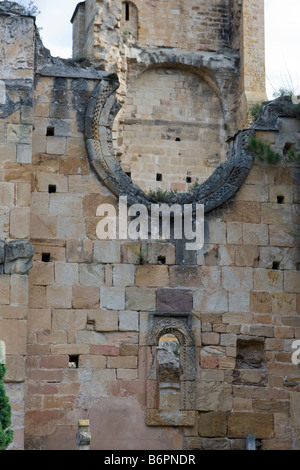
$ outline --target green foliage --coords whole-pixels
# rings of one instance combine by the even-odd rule
[[[275,164],[279,162],[282,158],[280,154],[271,149],[271,147],[263,142],[259,140],[254,137],[251,137],[248,144],[250,149],[258,160],[262,162],[266,162],[271,164]]]
[[[36,17],[40,12],[37,6],[35,5],[33,0],[30,0],[28,4],[26,5],[22,4],[24,3],[19,3],[19,6],[21,7],[23,15],[27,15]]]
[[[5,389],[3,383],[3,379],[6,372],[6,368],[5,364],[0,364],[0,450],[6,450],[7,448],[13,440],[13,432],[11,429],[7,429],[11,424],[11,408],[8,397],[6,395]]]
[[[159,202],[164,202],[168,201],[170,197],[176,195],[178,191],[174,190],[163,190],[160,188],[156,189],[158,190],[149,190],[148,194],[149,200],[154,203]]]

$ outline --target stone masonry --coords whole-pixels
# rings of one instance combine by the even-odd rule
[[[292,361],[295,340],[300,339],[299,164],[286,158],[300,151],[300,113],[289,99],[267,103],[250,129],[246,129],[247,109],[250,103],[264,99],[263,1],[255,0],[177,1],[128,2],[88,0],[78,4],[72,19],[74,31],[74,60],[54,59],[40,41],[33,17],[27,16],[12,2],[0,1],[0,34],[5,40],[0,50],[0,339],[6,346],[6,389],[12,406],[14,439],[11,449],[46,450],[75,450],[78,421],[89,420],[92,450],[245,450],[247,435],[254,434],[258,449],[300,450],[300,366]],[[97,235],[97,207],[108,203],[118,211],[119,195],[127,196],[129,203],[151,204],[148,188],[176,189],[166,204],[204,203],[204,247],[198,251],[186,251],[184,240],[99,239]],[[277,164],[260,161],[248,147],[252,136],[282,156]]]

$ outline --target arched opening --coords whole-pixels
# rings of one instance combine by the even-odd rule
[[[180,384],[180,343],[174,334],[168,334],[163,336],[159,339],[157,359],[157,373],[159,389],[159,409],[169,411],[179,410],[180,408],[181,395]]]
[[[165,65],[150,67],[134,80],[128,90],[125,102],[115,122],[117,137],[114,143],[116,155],[118,156],[123,171],[130,172],[132,181],[145,192],[163,190],[190,191],[211,176],[218,164],[227,158],[227,136],[222,103],[212,80],[207,71],[196,72],[193,67],[171,64]]]
[[[138,10],[134,3],[125,1],[126,2],[122,2],[122,6],[121,27],[121,31],[123,35],[127,35],[131,34],[135,39],[138,39]]]

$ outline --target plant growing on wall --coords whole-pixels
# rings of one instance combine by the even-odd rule
[[[5,364],[0,364],[0,450],[6,450],[7,448],[13,440],[13,430],[8,429],[11,424],[11,408],[8,397],[6,395],[5,389],[3,384],[3,380],[6,372],[6,368]]]

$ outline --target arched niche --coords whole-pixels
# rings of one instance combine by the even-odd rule
[[[164,426],[193,426],[195,421],[195,380],[196,376],[195,351],[195,344],[192,329],[190,324],[191,320],[191,314],[182,314],[174,317],[164,314],[154,314],[150,320],[148,339],[148,343],[150,347],[148,351],[148,363],[152,364],[148,373],[147,384],[147,410],[146,423],[150,426],[155,426],[159,425]],[[164,360],[162,352],[162,342],[169,342],[168,348],[164,344],[164,350],[168,349],[169,358],[169,362]],[[170,343],[173,342],[173,347]]]
[[[129,1],[123,1],[122,4],[122,11],[120,29],[124,36],[128,35],[132,35],[137,41],[138,39],[138,10],[136,6],[133,2]]]
[[[203,67],[199,70],[193,67],[180,64],[160,64],[148,68],[130,84],[124,104],[116,117],[114,129],[116,133],[115,152],[125,173],[145,192],[161,189],[165,190],[188,191],[207,180],[212,174],[219,163],[226,160],[227,148],[226,123],[222,101],[217,85],[208,70]]]

